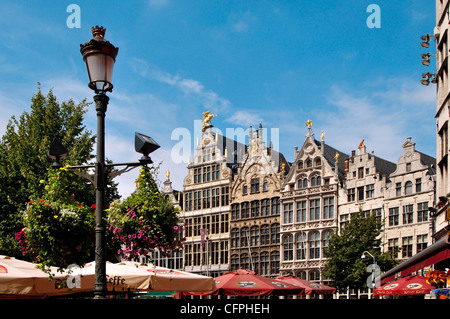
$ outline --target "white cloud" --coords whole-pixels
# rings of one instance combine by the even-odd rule
[[[374,151],[376,155],[391,161],[396,162],[401,153],[401,145],[405,142],[407,137],[411,137],[417,144],[416,148],[434,157],[434,142],[430,145],[429,141],[434,141],[434,119],[435,99],[429,88],[422,87],[413,82],[399,79],[388,79],[383,86],[375,82],[371,85],[366,85],[361,88],[334,85],[330,90],[327,101],[332,107],[326,111],[321,111],[316,114],[321,126],[319,132],[323,130],[326,134],[326,143],[335,147],[348,154],[357,148],[359,143],[363,138],[369,151]]]
[[[258,125],[264,123],[264,122],[261,116],[255,113],[254,113],[247,111],[235,111],[237,112],[233,112],[231,116],[226,119],[227,122],[243,126],[245,128],[252,126]]]
[[[231,102],[225,98],[220,97],[217,93],[204,87],[204,85],[195,79],[184,78],[175,74],[175,75],[160,69],[156,65],[151,65],[145,61],[140,59],[135,58],[130,60],[131,67],[134,71],[143,77],[151,79],[168,85],[175,88],[182,93],[185,100],[183,103],[185,105],[186,99],[192,101],[195,105],[200,105],[204,108],[216,112],[223,113],[229,110]]]

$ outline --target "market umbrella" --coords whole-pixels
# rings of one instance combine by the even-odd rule
[[[238,270],[229,272],[215,278],[214,279],[216,283],[216,290],[204,294],[214,294],[246,296],[253,296],[286,295],[295,295],[302,294],[305,289],[301,287],[259,275],[250,270],[243,270]],[[197,293],[188,293],[194,295]]]
[[[334,294],[336,292],[336,288],[331,287],[321,284],[309,281],[292,276],[288,275],[286,275],[282,276],[276,277],[277,280],[304,288],[305,290],[304,294],[309,295],[313,293],[317,294],[328,295]]]
[[[0,255],[0,298],[12,297],[41,298],[47,296],[68,294],[69,293],[82,292],[83,290],[79,288],[69,289],[66,284],[67,275],[57,272],[57,267],[50,267],[50,272],[54,275],[51,280],[49,274],[37,268],[37,264],[6,256]]]
[[[384,285],[378,288],[374,289],[374,295],[388,295],[392,296],[399,295],[422,295],[429,294],[434,287],[426,282],[426,278],[422,276],[416,275],[411,275],[413,276],[408,276]]]
[[[168,268],[156,266],[149,264],[148,265],[136,262],[122,262],[117,265],[123,265],[144,271],[149,275],[151,280],[150,289],[152,291],[186,291],[201,292],[216,290],[214,278],[210,277],[194,274],[178,270],[173,270]]]
[[[108,291],[118,292],[139,291],[147,291],[150,289],[151,279],[149,275],[146,271],[128,266],[106,262],[106,282]],[[95,285],[95,261],[88,263],[82,267],[71,269],[71,277],[79,279],[79,284],[80,288],[93,290]]]

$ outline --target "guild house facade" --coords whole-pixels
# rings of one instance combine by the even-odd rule
[[[325,144],[324,138],[325,134],[321,134],[321,141],[316,140],[311,129],[312,122],[308,120],[306,138],[300,150],[295,149],[295,159],[286,177],[281,189],[281,248],[282,256],[280,270],[283,274],[292,274],[301,278],[313,281],[322,281],[321,272],[327,262],[323,251],[327,248],[328,241],[332,234],[338,231],[338,193],[344,177],[344,162],[349,156]]]
[[[258,129],[249,128],[247,146],[212,131],[211,117],[205,116],[193,159],[189,161],[182,194],[176,193],[174,201],[182,207],[185,241],[181,261],[176,262],[186,271],[216,276],[228,271],[241,268],[254,270],[258,274],[272,277],[285,274],[293,274],[301,278],[327,284],[328,280],[321,274],[327,262],[325,254],[330,237],[344,227],[353,214],[361,209],[368,214],[374,213],[385,222],[381,250],[385,251],[400,247],[397,258],[404,259],[421,251],[431,244],[432,225],[427,208],[435,205],[435,159],[416,150],[415,143],[409,137],[399,149],[401,155],[395,164],[368,152],[364,140],[349,155],[326,144],[324,132],[318,141],[313,133],[311,121],[306,122],[306,134],[301,148],[294,147],[293,162],[288,162],[284,155],[274,150],[271,142],[267,143],[264,138],[264,128],[260,125]],[[169,176],[166,182],[168,193],[174,192],[169,185]]]
[[[244,157],[231,181],[230,192],[231,207],[230,224],[230,270],[245,269],[250,269],[261,275],[270,276],[279,275],[280,261],[280,190],[282,185],[287,162],[283,155],[273,150],[272,142],[267,148],[263,139],[264,130],[261,124],[258,130],[249,129],[249,143]]]
[[[205,111],[202,126],[202,137],[198,140],[193,160],[188,163],[188,173],[184,180],[183,194],[184,232],[186,240],[184,244],[183,254],[184,260],[184,270],[192,272],[217,276],[230,270],[230,192],[231,182],[238,165],[245,153],[246,146],[212,131],[211,118],[214,116]]]

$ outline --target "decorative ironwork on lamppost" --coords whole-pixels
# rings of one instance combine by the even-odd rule
[[[96,190],[95,240],[95,279],[94,294],[96,298],[101,298],[105,296],[107,291],[106,282],[106,254],[105,231],[104,213],[105,207],[106,173],[105,160],[105,118],[109,97],[106,96],[105,92],[112,92],[112,77],[115,60],[119,50],[109,42],[104,39],[105,31],[103,27],[96,26],[92,28],[93,39],[85,43],[80,45],[80,51],[86,64],[89,80],[89,87],[96,92],[94,98],[97,114],[97,150],[95,168],[94,183]]]

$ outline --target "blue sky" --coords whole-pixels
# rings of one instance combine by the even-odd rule
[[[24,2],[3,0],[0,7],[0,131],[2,135],[10,117],[29,110],[31,97],[37,92],[37,81],[46,94],[51,87],[60,102],[73,98],[77,103],[86,97],[91,102],[93,93],[87,86],[87,76],[78,45],[92,39],[91,26],[102,25],[107,29],[105,38],[119,48],[113,79],[114,88],[106,116],[106,156],[115,162],[134,161],[141,156],[134,151],[134,131],[152,136],[162,147],[151,156],[155,162],[162,162],[161,181],[165,179],[164,171],[169,168],[175,189],[181,189],[186,172],[186,163],[174,159],[170,152],[179,141],[171,138],[178,128],[185,128],[192,134],[191,145],[195,145],[194,122],[202,119],[202,112],[209,110],[218,115],[211,123],[224,132],[228,128],[265,126],[279,130],[279,149],[289,161],[293,161],[294,146],[301,147],[306,133],[305,122],[311,118],[316,138],[324,131],[326,143],[348,154],[364,139],[368,150],[395,163],[402,152],[402,145],[409,136],[416,144],[416,149],[435,157],[435,85],[421,86],[421,73],[435,70],[435,59],[428,68],[421,64],[420,53],[435,52],[433,42],[427,50],[420,46],[420,36],[432,32],[435,25],[435,3],[427,0],[396,1],[356,0],[239,1],[151,0],[117,1],[43,1],[28,0]],[[120,192],[125,196],[133,191],[137,170],[117,178]],[[369,28],[366,23],[370,3],[380,6],[381,28]],[[81,28],[69,28],[67,6],[76,4],[80,7]],[[95,133],[96,117],[92,106],[86,117],[85,124]]]

